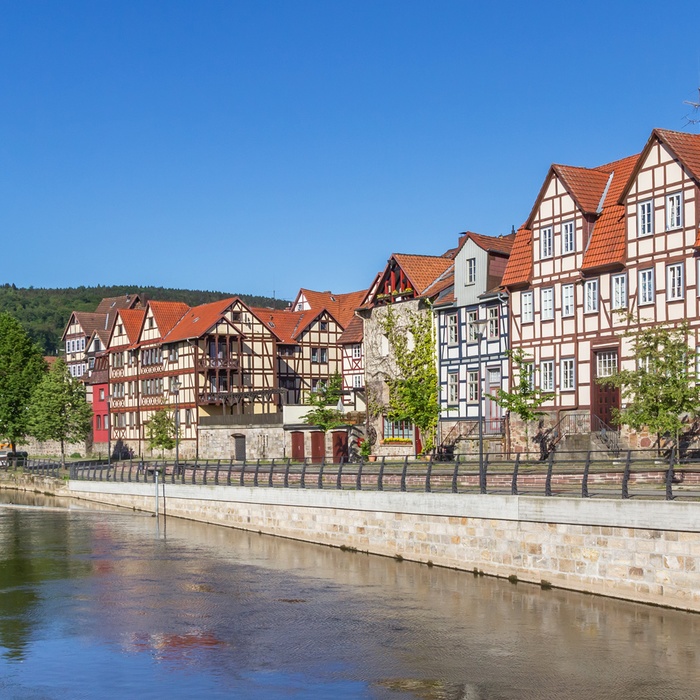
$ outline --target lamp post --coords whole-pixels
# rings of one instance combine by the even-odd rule
[[[176,376],[171,382],[170,391],[175,398],[175,445],[176,449],[174,471],[175,475],[179,474],[179,396],[180,382]]]
[[[486,493],[486,487],[484,469],[483,436],[483,397],[482,374],[482,343],[488,321],[484,319],[478,319],[473,322],[474,331],[477,342],[478,380],[478,390],[477,394],[478,404],[478,422],[479,476],[480,493]]]

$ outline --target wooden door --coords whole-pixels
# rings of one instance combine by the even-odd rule
[[[618,361],[616,350],[605,350],[594,353],[594,364],[595,378],[593,382],[591,401],[592,399],[591,411],[592,415],[597,417],[608,426],[614,427],[613,409],[620,409],[620,389],[606,384],[602,384],[597,381],[600,377],[610,376],[613,372],[617,371]],[[598,426],[592,423],[592,429],[597,430]]]
[[[312,462],[321,462],[325,456],[325,434],[319,431],[311,432],[311,456]]]
[[[296,461],[303,461],[305,457],[304,442],[304,432],[291,432],[292,450],[292,459]]]
[[[347,431],[337,431],[332,433],[333,459],[334,463],[339,463],[342,459],[347,461],[348,453],[348,436]]]
[[[490,397],[497,395],[497,391],[501,388],[501,380],[500,369],[487,369],[486,374],[487,383],[486,386],[486,394],[484,398],[485,407],[485,421],[484,432],[487,434],[499,434],[501,431],[501,420],[502,414],[500,406]]]
[[[234,435],[234,459],[237,461],[244,461],[246,458],[246,439],[244,435]]]

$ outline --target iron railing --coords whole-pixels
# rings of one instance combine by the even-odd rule
[[[166,484],[238,486],[260,488],[277,488],[508,494],[520,495],[600,497],[700,500],[700,461],[677,461],[674,453],[664,455],[654,451],[629,451],[613,459],[605,452],[587,452],[567,453],[559,451],[542,460],[535,453],[507,455],[489,453],[485,454],[481,473],[475,458],[456,454],[450,461],[424,460],[407,457],[399,459],[385,457],[375,462],[330,463],[280,459],[247,461],[223,460],[195,461],[127,461],[115,463],[70,464],[70,478],[75,480],[153,483],[157,477]]]

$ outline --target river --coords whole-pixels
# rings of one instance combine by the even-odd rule
[[[422,700],[560,699],[565,700],[697,700],[700,694],[700,616],[686,613],[507,581],[170,518],[165,522],[141,513],[0,490],[0,697],[4,700],[142,699],[407,698]]]

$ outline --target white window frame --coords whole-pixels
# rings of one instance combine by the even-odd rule
[[[600,351],[596,353],[596,378],[607,377],[611,376],[617,373],[618,365],[618,359],[617,352],[613,350],[614,351]]]
[[[626,309],[628,307],[627,288],[627,277],[626,272],[622,274],[614,275],[611,278],[611,309],[614,310]]]
[[[360,359],[362,356],[362,345],[358,343],[359,344],[354,344],[352,347],[352,358],[356,359]]]
[[[562,224],[562,248],[563,254],[566,254],[575,252],[575,220],[567,221]]]
[[[598,311],[599,307],[599,282],[598,278],[585,280],[584,287],[584,313],[594,313]]]
[[[477,326],[475,322],[478,321],[478,310],[468,310],[467,313],[467,337],[468,343],[477,343]]]
[[[561,374],[560,381],[561,391],[570,391],[575,390],[576,386],[575,371],[575,358],[562,358],[560,368]]]
[[[535,388],[535,369],[534,362],[526,362],[521,365],[521,375],[520,379],[522,380],[523,376],[527,380],[529,389]]]
[[[490,339],[496,339],[500,337],[500,311],[498,306],[492,306],[487,308],[487,337]]]
[[[541,289],[541,321],[554,320],[554,289],[551,287]]]
[[[654,230],[653,222],[654,218],[653,204],[653,200],[649,199],[644,201],[638,202],[637,209],[637,237],[643,237],[648,236],[653,234]]]
[[[654,303],[654,268],[643,269],[638,271],[638,303],[640,306]]]
[[[551,258],[553,255],[553,228],[550,226],[540,229],[540,260]]]
[[[561,289],[562,303],[562,317],[570,317],[574,316],[575,310],[575,289],[573,284],[564,284]]]
[[[521,321],[524,323],[533,322],[534,318],[534,292],[531,290],[527,291],[521,292]]]
[[[666,196],[666,230],[668,231],[682,228],[683,222],[683,201],[682,192],[676,192]]]
[[[446,315],[446,319],[447,341],[448,345],[453,346],[459,344],[458,317],[457,313],[451,313]]]
[[[353,377],[353,388],[362,388],[363,386],[363,375],[359,374],[354,374]]]
[[[477,404],[479,400],[479,370],[471,370],[467,372],[467,402],[470,404]]]
[[[667,266],[666,270],[667,276],[667,281],[666,296],[668,301],[673,301],[682,300],[684,297],[684,268],[683,263],[675,263]]]
[[[554,392],[554,360],[544,360],[540,362],[540,387],[542,391],[550,392]]]
[[[450,371],[447,375],[447,403],[451,406],[458,405],[459,401],[459,375],[457,371]]]
[[[476,282],[476,258],[473,257],[466,260],[465,273],[465,285],[474,285]]]

